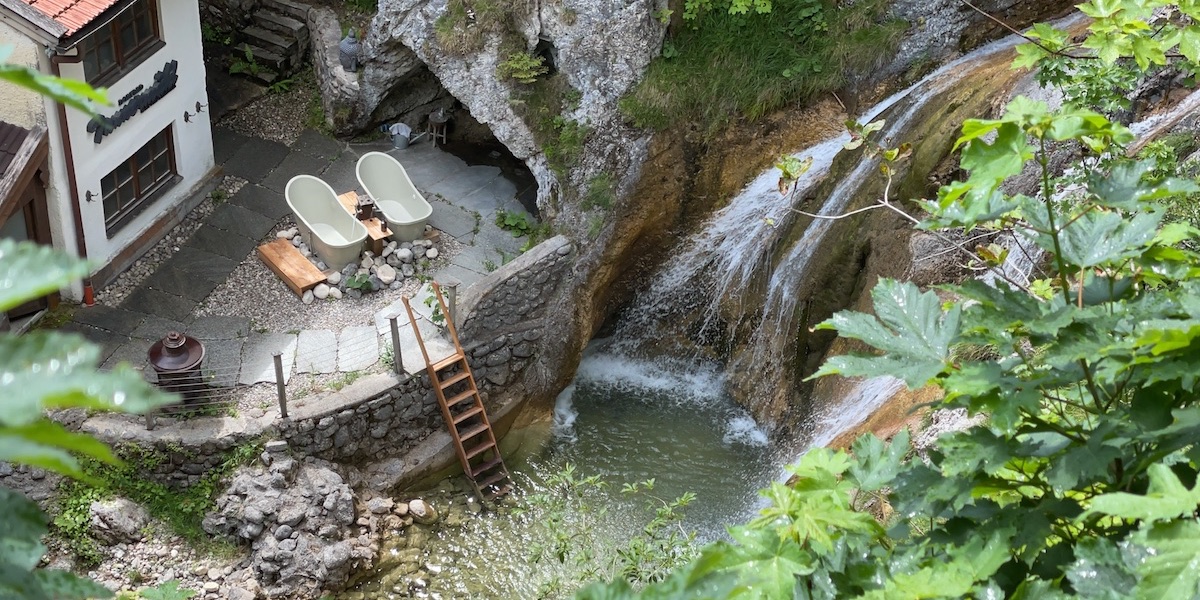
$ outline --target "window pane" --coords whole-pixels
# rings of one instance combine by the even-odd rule
[[[154,160],[154,171],[157,173],[158,179],[164,179],[170,176],[170,158],[168,154],[164,154]]]
[[[111,220],[116,215],[120,208],[118,204],[117,194],[113,193],[104,196],[103,201],[106,221]]]
[[[130,185],[121,188],[118,192],[120,206],[123,209],[132,205],[137,198],[137,192],[131,181]]]
[[[100,72],[104,72],[116,64],[116,57],[111,37],[101,40],[97,48],[99,69]]]
[[[140,167],[145,165],[151,161],[152,155],[152,150],[149,143],[137,151],[134,158],[136,165]]]
[[[137,40],[133,24],[131,23],[120,27],[120,36],[121,46],[123,54],[122,58],[127,59],[129,55],[137,46]]]
[[[124,186],[129,182],[132,176],[132,172],[129,163],[125,162],[120,165],[113,171],[113,175],[115,182],[115,187]]]

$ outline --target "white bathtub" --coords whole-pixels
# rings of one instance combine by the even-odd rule
[[[366,228],[340,204],[334,191],[327,183],[316,177],[308,175],[297,175],[288,182],[285,191],[286,200],[294,215],[303,240],[330,268],[341,269],[347,264],[358,261],[367,233]]]
[[[432,213],[432,207],[412,183],[405,170],[397,160],[389,155],[377,152],[370,152],[359,158],[356,167],[356,174],[359,182],[383,215],[395,239],[402,241],[412,241],[423,237],[425,225]]]

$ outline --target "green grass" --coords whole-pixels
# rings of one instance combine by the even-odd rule
[[[899,21],[884,21],[884,0],[862,0],[840,8],[826,0],[821,8],[819,25],[815,25],[812,0],[780,0],[769,14],[728,15],[720,11],[708,11],[665,43],[663,56],[653,61],[644,80],[620,104],[623,112],[635,125],[663,130],[675,123],[693,121],[709,136],[735,117],[754,119],[792,103],[807,101],[844,86],[853,74],[868,72],[890,57],[907,25]]]
[[[612,207],[614,200],[614,193],[616,183],[612,175],[606,172],[603,172],[589,180],[587,189],[580,206],[585,210],[590,210],[594,208],[600,208],[604,210],[608,210]]]
[[[212,541],[202,529],[201,522],[205,514],[212,509],[220,481],[239,466],[248,462],[259,453],[260,443],[252,442],[233,448],[220,465],[204,474],[195,485],[176,491],[145,476],[171,457],[130,444],[116,449],[124,462],[119,465],[110,465],[91,460],[83,461],[84,471],[91,482],[66,480],[61,484],[58,511],[53,521],[54,530],[84,565],[97,565],[102,558],[99,543],[89,535],[91,502],[121,495],[145,507],[151,516],[165,523],[173,533],[206,552],[228,552],[222,543]]]

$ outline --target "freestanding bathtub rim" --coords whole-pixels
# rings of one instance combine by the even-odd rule
[[[423,236],[425,225],[432,214],[432,206],[417,189],[401,163],[391,155],[379,152],[368,152],[359,158],[356,165],[356,176],[359,182],[383,215],[393,233],[392,237],[399,241],[413,241]],[[391,207],[391,203],[399,204],[408,215],[397,214],[398,211]]]
[[[285,198],[295,218],[303,240],[330,268],[339,269],[352,262],[357,262],[367,235],[366,227],[345,210],[337,199],[337,195],[326,181],[311,175],[301,174],[291,178],[285,188]],[[321,235],[327,229],[333,229],[332,235]]]

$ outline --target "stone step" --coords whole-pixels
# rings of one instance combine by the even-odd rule
[[[299,44],[296,39],[282,36],[275,32],[251,25],[242,31],[246,43],[266,50],[286,58],[293,64],[298,64],[301,55]]]
[[[305,23],[309,7],[306,5],[288,0],[263,0],[261,4],[263,8],[274,11]]]
[[[264,48],[244,43],[237,45],[234,49],[234,56],[245,60],[247,48],[253,56],[253,63],[258,66],[260,70],[264,68],[278,72],[285,71],[289,65],[288,59]],[[254,75],[254,73],[246,73],[250,75]]]
[[[306,46],[309,38],[308,28],[304,22],[281,14],[269,11],[257,11],[253,19],[255,24],[262,28],[275,32],[283,37],[297,40],[302,46]]]

